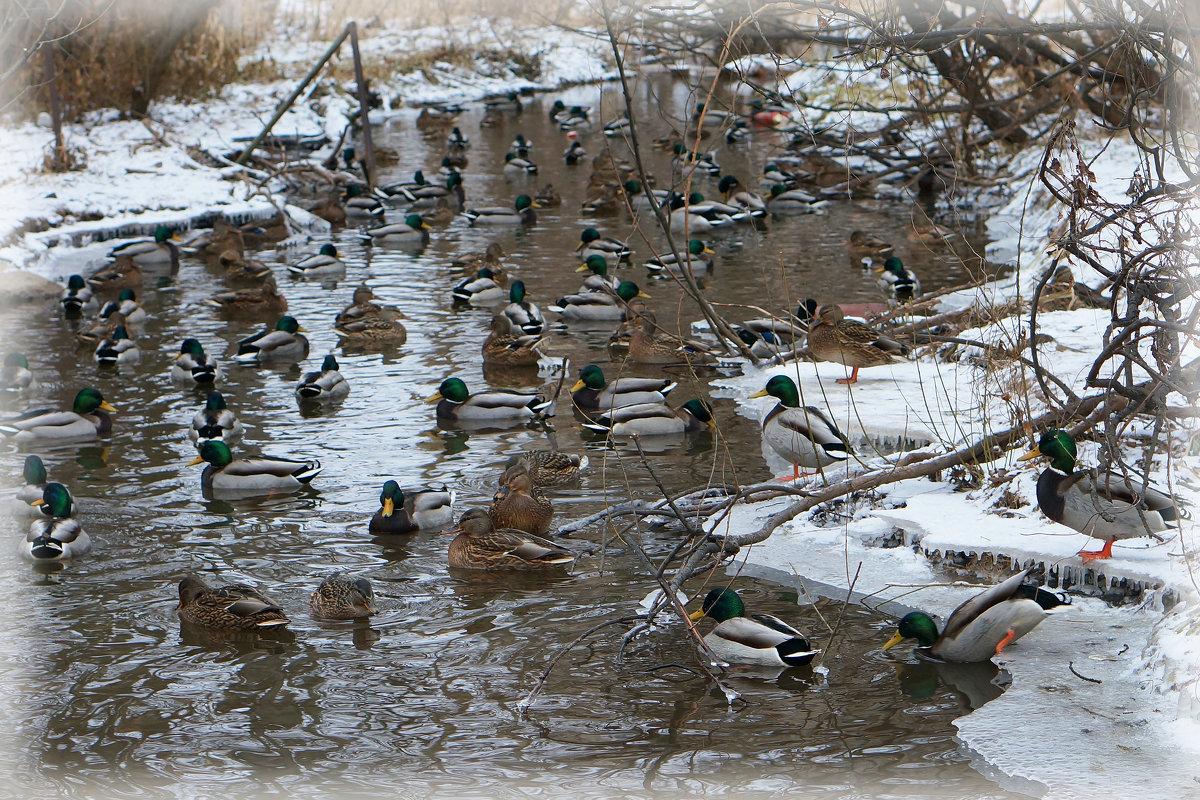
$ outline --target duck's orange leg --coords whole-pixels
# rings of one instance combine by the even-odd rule
[[[789,476],[785,475],[778,478],[779,481],[783,482],[794,481],[798,480],[802,477],[807,477],[817,473],[815,472],[800,472],[798,463],[793,461],[793,475]]]
[[[1015,636],[1015,629],[1009,629],[1005,636],[996,644],[995,650],[995,654],[999,655],[1004,648],[1014,640]]]
[[[836,379],[836,383],[841,384],[847,384],[845,385],[856,383],[859,370],[859,366],[854,366],[852,372],[852,374],[847,378]]]
[[[1082,550],[1077,553],[1085,564],[1091,561],[1101,559],[1107,559],[1112,557],[1112,548],[1115,540],[1110,540],[1106,541],[1102,549],[1098,551],[1090,551]]]

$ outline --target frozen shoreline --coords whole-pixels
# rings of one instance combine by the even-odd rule
[[[1003,696],[957,722],[962,742],[988,767],[1054,797],[1103,796],[1134,774],[1147,796],[1183,795],[1195,789],[1200,679],[1200,597],[1180,553],[1195,550],[1194,525],[1163,545],[1140,539],[1121,544],[1112,560],[1083,570],[1074,552],[1091,541],[1050,522],[1034,508],[1034,472],[1026,469],[1004,486],[1026,502],[1003,517],[989,511],[1001,489],[959,492],[950,484],[917,479],[886,487],[876,507],[858,507],[851,522],[825,529],[805,517],[793,521],[739,557],[729,570],[795,585],[797,573],[843,593],[851,585],[874,606],[888,599],[945,615],[978,587],[950,584],[925,554],[991,553],[1020,564],[1041,563],[1076,582],[1130,580],[1150,586],[1142,605],[1111,608],[1099,599],[1081,597],[997,660],[1013,675],[1013,684]],[[209,166],[193,158],[194,147],[213,155],[236,148],[235,139],[254,135],[294,81],[230,86],[211,102],[154,104],[149,124],[96,116],[92,124],[67,126],[68,145],[86,150],[86,169],[57,175],[39,171],[50,130],[31,124],[4,127],[10,157],[0,168],[0,266],[4,261],[54,280],[103,260],[108,243],[72,247],[102,229],[123,225],[143,231],[217,210],[234,218],[268,217],[276,207],[251,193],[230,168]],[[772,404],[746,400],[772,374],[789,373],[832,410],[847,431],[955,445],[978,436],[984,428],[1013,425],[1012,410],[989,393],[995,387],[964,353],[956,362],[925,360],[865,372],[852,392],[831,382],[845,373],[837,364],[804,364],[747,369],[745,376],[720,383],[746,416],[757,418]],[[398,78],[387,90],[411,103],[432,98],[468,102],[507,88],[550,88],[608,78],[598,41],[551,30],[521,40],[554,60],[555,71],[537,83],[500,76],[483,79],[445,65]],[[1003,296],[1027,292],[1045,264],[1045,231],[1056,221],[1053,208],[1023,186],[1013,186],[1013,201],[990,218],[996,259],[1022,264],[1013,279],[988,289]],[[1043,315],[1040,326],[1056,340],[1043,357],[1065,379],[1079,381],[1107,321],[1107,312],[1084,310]],[[336,94],[296,106],[276,128],[277,133],[328,134],[341,124],[348,100]],[[1096,166],[1102,188],[1128,183],[1129,152],[1117,146]],[[725,525],[751,527],[784,501],[738,507]],[[1181,498],[1195,505],[1198,498],[1195,456],[1173,465],[1189,483],[1175,486]],[[17,233],[24,219],[50,221],[49,231]],[[907,546],[887,548],[865,544],[886,539],[899,529]],[[1012,338],[1017,332],[994,326],[974,335]],[[403,40],[365,39],[366,53]],[[946,306],[961,306],[975,298],[962,294],[945,299]],[[1082,674],[1104,683],[1087,682],[1070,673],[1069,662]],[[305,53],[290,53],[301,64]]]

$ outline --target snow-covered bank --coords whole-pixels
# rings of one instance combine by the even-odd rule
[[[54,146],[49,124],[2,124],[8,157],[0,166],[0,261],[50,277],[59,277],[62,263],[80,263],[78,255],[63,258],[60,251],[101,237],[149,235],[160,222],[181,229],[219,213],[236,220],[270,217],[284,198],[265,199],[226,158],[257,133],[328,44],[282,33],[265,41],[247,60],[271,60],[290,75],[285,81],[227,85],[217,97],[201,102],[156,101],[146,122],[120,119],[115,112],[93,113],[82,123],[64,125],[65,144],[78,158],[78,168],[62,173],[45,172],[42,161]],[[546,90],[611,78],[604,61],[606,42],[551,27],[515,29],[476,19],[454,30],[454,45],[462,51],[496,46],[540,65],[536,79],[516,76],[513,63],[476,61],[470,69],[436,62],[426,68],[394,74],[372,85],[386,100],[375,120],[391,115],[416,116],[413,104],[424,102],[468,102],[506,91]],[[272,129],[276,135],[338,139],[352,109],[352,88],[321,77]],[[433,29],[407,30],[364,27],[361,40],[365,60],[386,58],[389,54],[420,52],[438,43]],[[349,60],[349,45],[338,58]]]
[[[1200,721],[1200,595],[1189,561],[1197,546],[1194,521],[1163,543],[1140,538],[1119,543],[1112,559],[1083,565],[1075,553],[1095,542],[1047,519],[1036,507],[1036,469],[1023,468],[1009,457],[985,466],[979,475],[902,481],[843,509],[849,521],[828,523],[818,511],[782,526],[770,538],[739,555],[729,572],[767,577],[841,599],[853,588],[854,599],[898,615],[916,607],[944,616],[980,587],[948,584],[957,574],[985,584],[1030,564],[1044,570],[1051,585],[1137,603],[1112,606],[1097,597],[1081,596],[997,660],[1012,674],[1012,686],[1000,697],[958,721],[960,737],[984,773],[1019,790],[1054,797],[1105,797],[1134,776],[1146,796],[1190,796],[1196,792]],[[968,349],[945,360],[926,354],[916,361],[866,370],[852,388],[833,383],[847,372],[841,365],[804,363],[746,369],[744,376],[717,382],[748,417],[760,420],[775,402],[746,399],[774,374],[789,374],[803,390],[802,403],[828,408],[861,454],[854,470],[880,466],[888,452],[931,444],[946,451],[1023,422],[1047,408],[1030,373],[1017,362]],[[942,310],[1027,298],[1050,262],[1046,252],[1048,234],[1059,221],[1057,211],[1027,170],[1024,182],[1011,186],[1011,201],[988,221],[998,240],[988,252],[991,259],[1021,265],[1011,278],[945,298]],[[1039,315],[1039,332],[1052,338],[1039,346],[1040,361],[1079,394],[1110,319],[1107,310],[1080,309]],[[1200,501],[1200,458],[1194,455],[1195,425],[1186,419],[1167,432],[1151,475],[1187,506]],[[1099,192],[1117,194],[1126,188],[1136,161],[1130,144],[1117,141],[1093,164]],[[1021,340],[1022,318],[1012,318],[961,336],[1009,347]],[[787,502],[780,500],[741,509],[721,526],[749,531]],[[790,468],[764,446],[764,456],[781,475]],[[1080,452],[1082,464],[1095,464],[1095,453],[1085,443]],[[1025,168],[1035,165],[1040,153],[1031,152],[1022,158]],[[1075,279],[1094,284],[1096,276],[1079,270]],[[1187,400],[1172,394],[1169,402],[1186,408]],[[1178,456],[1167,465],[1168,448]]]

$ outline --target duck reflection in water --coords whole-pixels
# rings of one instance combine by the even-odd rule
[[[902,693],[916,701],[933,697],[940,686],[953,690],[972,711],[1001,696],[1011,682],[1011,675],[990,661],[974,663],[949,663],[923,657],[918,654],[915,661],[896,664],[896,673]]]

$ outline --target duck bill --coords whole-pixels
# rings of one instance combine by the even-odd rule
[[[194,466],[204,462],[204,458],[200,456],[198,456],[188,463],[188,466]]]
[[[45,501],[40,498],[30,502],[30,506],[39,507],[45,504]]]
[[[428,397],[424,398],[424,403],[432,403],[440,401],[443,397],[439,392],[435,392],[434,394]]]
[[[578,273],[588,272],[590,271],[590,267],[586,264],[582,264],[574,270]],[[579,247],[576,248],[576,253],[583,247],[582,242]]]
[[[451,529],[445,529],[440,532],[444,535],[454,535],[463,533],[464,531],[461,524]]]
[[[384,500],[382,508],[382,516],[386,518],[392,516],[394,509],[394,501],[391,497]]]
[[[585,247],[585,243],[581,240],[573,252],[579,252]],[[585,264],[584,267],[575,271],[581,271],[586,268]]]
[[[705,612],[701,609],[691,613],[688,618],[693,622],[697,622],[705,616]]]
[[[570,392],[574,393],[585,387],[585,384],[583,380],[579,380],[571,387]]]
[[[101,410],[112,413],[116,413],[116,409],[106,401],[102,401],[98,408]]]
[[[705,246],[702,251],[703,254],[711,255],[715,255],[715,251],[710,248],[706,246]]]
[[[310,332],[302,326],[298,326],[297,331],[301,333],[305,333]]]
[[[756,398],[767,396],[769,394],[765,388],[758,391],[749,396],[751,399]]]
[[[1018,458],[1017,460],[1023,462],[1037,458],[1044,455],[1036,445],[1033,449]]]
[[[883,650],[888,650],[896,646],[905,638],[903,637],[898,630],[882,647]]]
[[[635,297],[648,299],[652,296],[647,293],[643,291],[639,290],[638,294]]]

